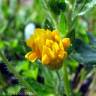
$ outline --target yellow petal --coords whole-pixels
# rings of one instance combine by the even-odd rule
[[[55,30],[53,31],[52,32],[52,39],[58,42],[60,39],[60,37],[57,31]]]
[[[36,53],[37,52],[31,52],[33,51],[29,52],[25,55],[25,59],[26,58],[31,61],[34,62],[38,57]]]
[[[58,58],[63,59],[64,55],[64,52],[60,51],[58,55]]]
[[[67,56],[67,52],[65,51],[60,51],[58,55],[58,58],[63,59],[65,59]]]
[[[53,43],[53,41],[48,39],[46,41],[46,46],[51,47]]]
[[[52,46],[52,51],[53,49],[54,53],[57,53],[59,49],[59,47],[58,43],[54,42]]]
[[[65,38],[62,40],[64,48],[66,48],[70,46],[71,44],[70,39],[69,38]]]
[[[36,28],[35,31],[36,34],[41,33],[45,31],[44,29]]]
[[[63,44],[61,40],[60,40],[59,44],[60,50],[64,50]]]
[[[50,63],[50,59],[47,54],[46,54],[42,56],[42,64],[49,64]]]
[[[67,58],[68,53],[65,51],[64,52],[64,59]]]
[[[41,53],[46,54],[52,59],[56,58],[55,57],[54,53],[49,47],[45,46],[43,46],[43,52]]]

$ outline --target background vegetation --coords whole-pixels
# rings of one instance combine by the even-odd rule
[[[96,42],[96,0],[0,0],[0,95],[5,96],[18,95],[16,96],[23,94],[22,96],[27,96],[25,95],[31,96],[35,94],[37,96],[96,96]],[[41,64],[37,61],[33,63],[33,64],[25,59],[25,55],[30,49],[26,46],[25,39],[25,27],[30,23],[34,23],[36,27],[37,28],[41,28],[53,30],[54,29],[58,29],[62,37],[71,37],[72,47],[68,49],[69,55],[62,68],[58,70],[51,70],[47,68]],[[66,74],[63,68],[65,65],[68,73],[68,77],[69,81],[65,81],[70,83],[70,88],[66,88],[69,86],[65,86],[64,81],[65,74]],[[72,93],[71,95],[67,93],[71,89]]]

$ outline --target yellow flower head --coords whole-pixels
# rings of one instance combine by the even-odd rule
[[[61,67],[62,65],[62,61],[67,57],[67,53],[66,49],[70,46],[70,40],[71,39],[67,38],[62,39],[59,34],[58,31],[54,30],[51,32],[50,30],[38,29],[40,28],[36,29],[33,35],[26,41],[27,45],[28,46],[33,49],[32,50],[32,51],[27,53],[25,56],[27,59],[33,62],[37,59],[40,59],[42,63],[43,64],[48,66],[52,69],[57,69]]]

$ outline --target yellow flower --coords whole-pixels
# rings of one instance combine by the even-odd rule
[[[43,64],[48,66],[52,69],[57,69],[61,67],[62,65],[62,61],[67,57],[67,53],[66,49],[70,46],[70,40],[71,39],[67,38],[62,39],[59,34],[58,31],[54,30],[51,32],[50,30],[38,29],[40,28],[36,29],[33,35],[26,41],[27,45],[28,46],[33,49],[32,50],[32,51],[27,53],[25,56],[27,59],[33,62],[37,59],[40,59],[42,63]]]

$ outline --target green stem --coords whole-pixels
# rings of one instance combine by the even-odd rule
[[[64,64],[64,89],[66,96],[72,96],[71,87],[68,79],[68,75],[67,68],[66,64]]]
[[[62,93],[60,89],[61,89],[60,86],[61,88],[60,83],[61,85],[61,80],[60,75],[58,71],[59,70],[56,70],[57,78],[58,78],[56,86],[56,93],[57,91],[56,95],[59,96],[61,96],[61,92]]]
[[[31,94],[35,94],[34,96],[36,96],[36,93],[36,92],[24,79],[16,72],[14,67],[12,65],[7,59],[1,51],[0,52],[0,56],[5,64],[6,64],[8,68],[14,75],[19,81],[22,86],[23,86],[31,92],[33,93]]]

